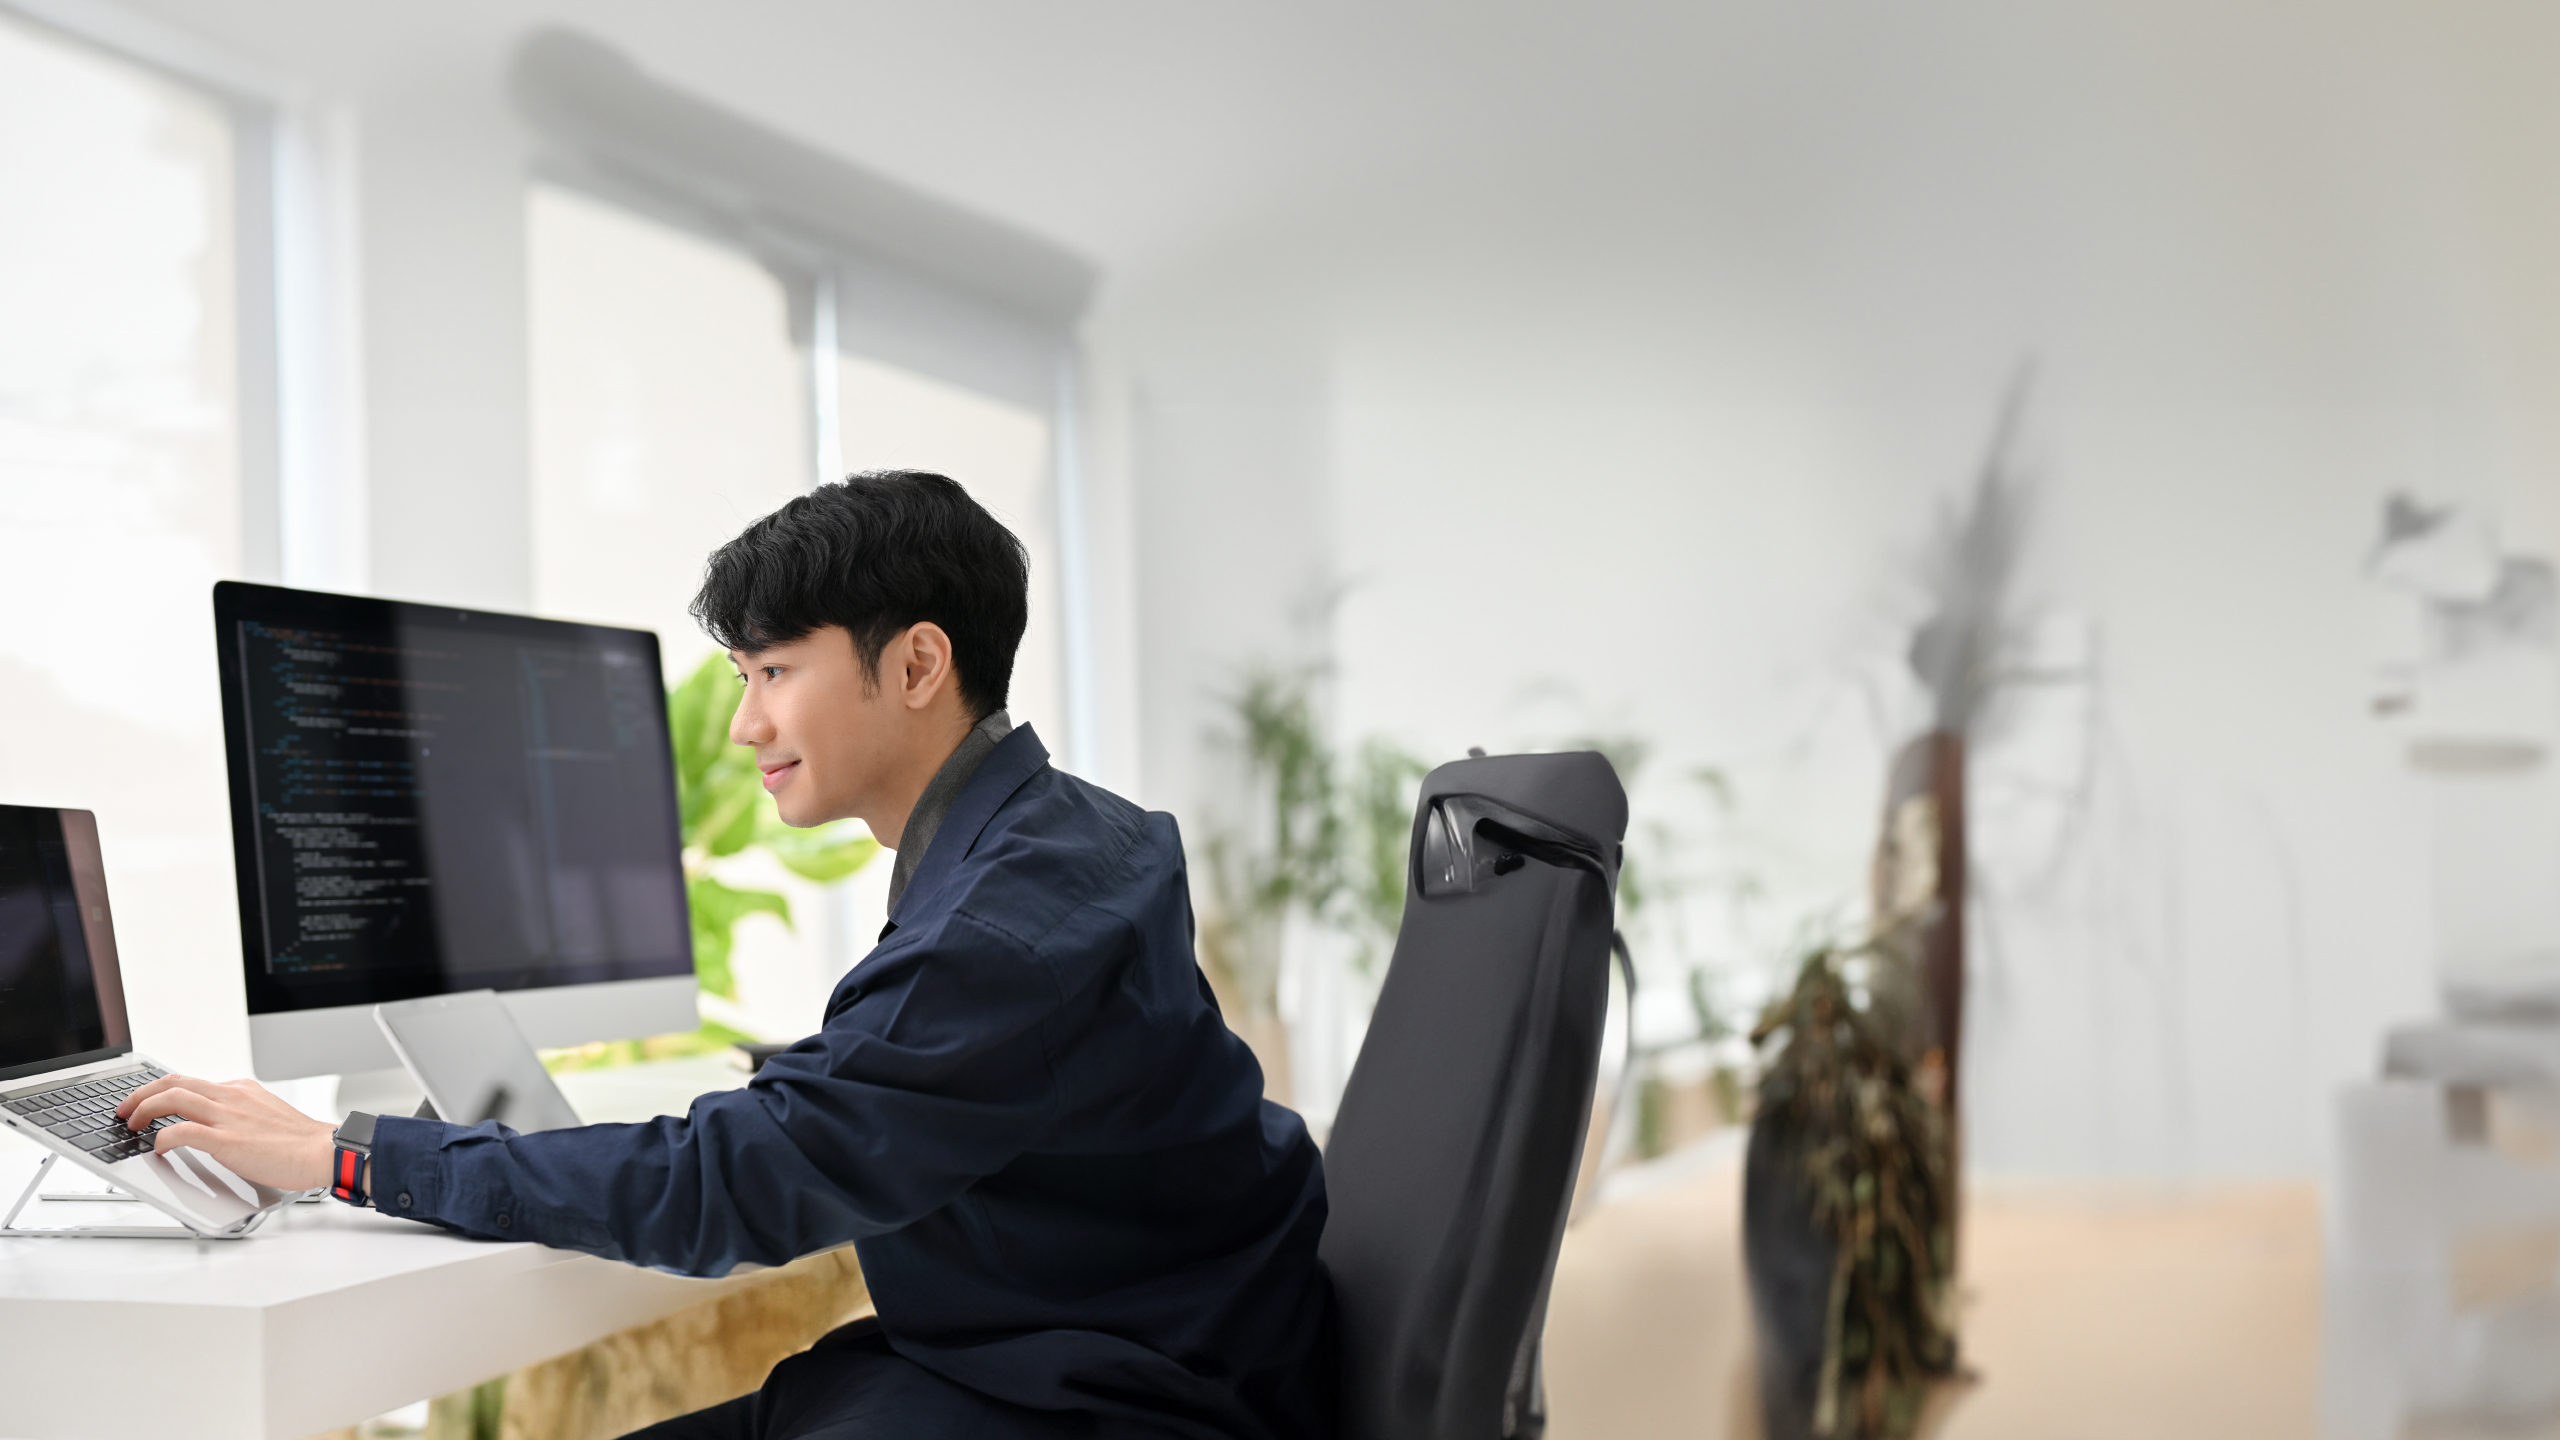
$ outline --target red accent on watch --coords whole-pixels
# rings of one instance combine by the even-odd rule
[[[362,1190],[363,1172],[367,1156],[364,1152],[344,1146],[339,1146],[334,1149],[335,1178],[330,1192],[334,1198],[352,1204],[363,1205],[368,1198]]]

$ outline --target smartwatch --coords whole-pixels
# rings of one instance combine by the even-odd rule
[[[369,1205],[370,1198],[365,1188],[365,1171],[370,1157],[377,1116],[363,1112],[351,1112],[335,1132],[329,1195],[356,1207]]]

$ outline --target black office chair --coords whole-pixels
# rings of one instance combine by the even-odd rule
[[[1330,1218],[1320,1246],[1340,1308],[1343,1440],[1491,1440],[1542,1435],[1545,1422],[1537,1342],[1588,1124],[1601,1051],[1616,881],[1627,814],[1626,797],[1609,763],[1596,752],[1473,758],[1440,766],[1424,780],[1412,842],[1408,897],[1389,971],[1325,1151]]]

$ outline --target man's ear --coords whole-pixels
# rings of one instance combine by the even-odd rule
[[[911,626],[900,639],[896,647],[901,653],[903,676],[901,699],[906,708],[918,711],[929,706],[944,692],[956,684],[951,642],[946,632],[933,622],[925,621]]]

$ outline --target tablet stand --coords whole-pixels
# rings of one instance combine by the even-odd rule
[[[260,1227],[274,1210],[261,1212],[236,1232],[210,1236],[178,1225],[144,1226],[90,1226],[51,1228],[22,1228],[14,1223],[28,1202],[36,1197],[40,1186],[59,1157],[48,1152],[15,1203],[0,1220],[0,1238],[31,1238],[66,1239],[89,1238],[159,1239],[226,1241],[244,1239]],[[66,1196],[45,1198],[88,1198],[131,1201],[134,1197],[119,1194],[112,1196],[88,1197]]]

